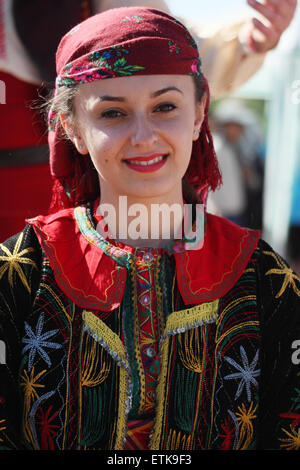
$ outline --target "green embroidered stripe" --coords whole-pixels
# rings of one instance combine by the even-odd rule
[[[128,368],[129,369],[125,348],[119,336],[112,331],[101,319],[95,316],[92,312],[84,310],[82,314],[85,330],[97,341],[103,346],[112,357],[112,358],[118,362],[119,368],[119,391],[118,410],[116,422],[115,444],[114,446],[115,450],[122,450],[124,442],[126,429],[126,416],[130,407],[130,400]]]
[[[170,367],[168,367],[169,361],[173,353],[171,341],[171,351],[169,346],[170,344],[170,338],[167,337],[166,341],[163,342],[161,354],[161,366],[160,379],[157,388],[157,402],[156,417],[152,436],[150,440],[150,450],[159,450],[161,447],[161,443],[162,431],[164,428],[164,421],[166,417],[166,410],[168,399],[166,395],[167,391],[167,385],[169,382]]]
[[[141,389],[140,379],[137,361],[134,360],[134,335],[135,303],[134,284],[133,275],[133,266],[130,270],[130,275],[127,276],[123,304],[123,324],[125,332],[125,341],[129,363],[131,368],[132,382],[133,386],[132,389],[132,407],[129,413],[129,419],[135,419],[138,414],[138,406]]]

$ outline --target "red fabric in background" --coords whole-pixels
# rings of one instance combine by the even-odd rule
[[[0,105],[0,149],[14,149],[47,144],[47,126],[38,109],[31,109],[34,103],[39,99],[39,94],[43,93],[43,89],[37,85],[30,84],[22,81],[9,74],[0,71],[0,79],[5,85],[5,103]]]
[[[47,214],[50,201],[50,194],[52,185],[48,163],[30,165],[14,166],[1,166],[0,160],[0,242],[23,229],[25,225],[25,218],[31,217],[41,214]],[[42,92],[41,88],[35,85],[24,82],[4,72],[0,72],[0,79],[5,85],[5,103],[0,105],[0,150],[11,150],[39,146],[47,144],[47,127],[39,110],[31,108]]]
[[[51,195],[51,180],[48,162],[44,164],[0,168],[0,242],[2,242],[10,236],[22,230],[26,223],[24,218],[30,218],[40,214],[47,214]]]

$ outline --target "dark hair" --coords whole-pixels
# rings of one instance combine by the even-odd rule
[[[195,189],[200,187],[205,189],[205,194],[209,188],[213,190],[221,184],[221,178],[213,145],[212,137],[208,126],[207,117],[209,106],[209,89],[205,76],[193,76],[195,87],[195,97],[196,101],[200,101],[205,93],[207,96],[207,100],[204,119],[199,138],[197,142],[197,151],[192,155],[190,164],[182,184],[183,194],[184,200],[188,203],[196,203],[203,202],[203,194]],[[66,180],[60,181],[59,179],[54,182],[55,186],[53,193],[56,197],[52,200],[51,211],[55,211],[59,208],[83,204],[96,199],[100,194],[100,188],[98,175],[89,155],[83,156],[74,151],[73,168],[73,174]],[[63,114],[67,116],[71,119],[75,119],[74,100],[79,86],[65,87],[60,88],[56,96],[52,95],[47,101],[47,110],[51,109],[56,117],[53,125],[60,127],[61,138],[69,139],[66,135],[61,124],[59,116]]]

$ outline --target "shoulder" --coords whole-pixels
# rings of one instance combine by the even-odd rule
[[[191,248],[182,253],[175,253],[175,258],[177,267],[179,288],[187,303],[207,302],[215,300],[226,294],[235,284],[242,275],[257,246],[260,235],[260,232],[240,227],[223,218],[207,213],[206,212],[205,217],[203,233],[203,243],[197,245],[196,249]],[[201,230],[198,226],[197,230]]]
[[[28,223],[22,231],[12,236],[2,243],[0,245],[0,278],[1,294],[3,294],[18,290],[30,293],[33,280],[38,277],[42,258],[42,251],[40,245],[32,227]]]
[[[257,264],[257,269],[259,278],[262,283],[271,288],[274,293],[274,297],[277,299],[284,297],[285,294],[290,293],[300,298],[300,280],[297,274],[292,269],[284,258],[278,253],[264,240],[260,239],[254,254],[255,260]]]
[[[254,252],[257,277],[257,293],[259,313],[260,335],[260,358],[261,366],[260,389],[260,442],[259,447],[263,449],[293,448],[293,435],[297,433],[292,421],[296,424],[299,414],[297,408],[299,400],[299,351],[295,350],[300,340],[300,281],[297,275],[283,258],[264,240],[260,240],[255,254]],[[289,445],[287,436],[291,437]]]
[[[0,251],[1,255],[0,259],[1,265],[3,262],[12,261],[25,257],[34,258],[39,255],[40,251],[38,240],[32,227],[30,224],[27,224],[22,231],[10,237],[6,240],[0,244]]]
[[[278,331],[279,336],[285,335],[288,337],[295,334],[299,340],[300,334],[300,280],[297,274],[291,268],[285,259],[280,255],[264,240],[260,240],[256,250],[253,255],[256,267],[257,279],[257,293],[258,303],[260,307],[261,324],[265,331]]]

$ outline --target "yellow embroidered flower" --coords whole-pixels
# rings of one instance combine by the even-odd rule
[[[257,417],[255,413],[257,409],[257,404],[253,410],[253,403],[252,401],[249,408],[248,412],[244,403],[238,407],[239,412],[235,413],[240,427],[240,431],[239,440],[237,446],[237,450],[244,450],[248,449],[248,448],[251,443],[253,439],[253,427],[252,420]]]
[[[21,233],[18,238],[13,250],[11,253],[8,248],[0,243],[0,247],[7,256],[0,256],[0,261],[5,261],[5,263],[1,266],[0,271],[0,280],[7,270],[8,272],[8,280],[11,287],[13,287],[13,273],[15,269],[20,278],[23,284],[27,289],[30,293],[30,288],[26,278],[20,264],[29,264],[37,268],[35,262],[29,258],[23,256],[35,250],[32,248],[27,248],[19,251],[22,241],[23,237],[23,233]]]
[[[31,405],[35,398],[38,400],[39,396],[36,389],[46,387],[42,384],[37,384],[37,382],[42,375],[47,371],[43,370],[34,377],[34,366],[33,366],[29,376],[26,369],[21,377],[22,381],[20,385],[24,390],[24,397],[23,420],[23,429],[24,435],[28,442],[35,446],[35,442],[32,433],[31,423],[29,417],[29,413]]]
[[[2,426],[5,422],[4,418],[3,420],[0,420],[0,432],[6,430],[6,426]],[[3,442],[3,440],[0,436],[0,442]]]
[[[36,388],[41,388],[45,387],[45,385],[36,383],[41,376],[47,371],[45,370],[44,370],[39,373],[34,378],[34,366],[33,366],[30,373],[29,377],[28,374],[26,370],[24,370],[24,373],[21,378],[23,381],[21,382],[21,386],[24,390],[25,400],[25,408],[27,403],[28,404],[28,408],[30,407],[30,403],[36,398],[37,400],[39,397]]]
[[[283,275],[284,277],[283,283],[281,288],[277,294],[276,294],[275,298],[279,298],[284,292],[286,288],[290,285],[291,285],[295,293],[300,297],[300,290],[297,286],[297,282],[294,281],[298,281],[298,285],[299,283],[299,279],[297,275],[292,271],[292,269],[287,266],[282,260],[277,257],[275,253],[264,251],[265,254],[273,256],[277,262],[278,268],[271,269],[265,274],[267,275],[276,274]]]
[[[285,448],[287,450],[300,450],[300,426],[297,430],[291,426],[290,427],[290,432],[282,428],[282,431],[289,437],[285,438],[280,438],[279,440],[284,443],[280,445],[281,448]]]

